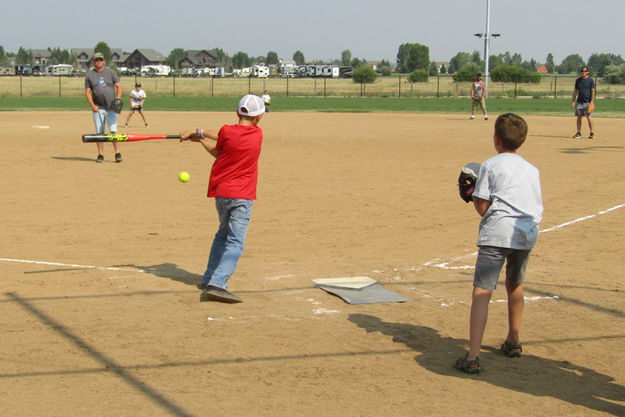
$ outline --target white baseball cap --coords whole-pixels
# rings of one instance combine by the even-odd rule
[[[256,95],[248,94],[241,99],[238,106],[238,114],[244,116],[255,117],[265,112],[265,105],[262,99]]]

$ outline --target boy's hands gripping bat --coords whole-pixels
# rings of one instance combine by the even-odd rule
[[[181,139],[181,135],[156,135],[124,133],[120,133],[118,134],[88,134],[82,135],[82,141],[86,143],[97,142],[129,142],[149,140],[162,139]]]

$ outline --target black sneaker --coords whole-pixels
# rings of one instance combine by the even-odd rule
[[[595,137],[594,133],[591,132],[589,136],[589,139],[595,139]]]
[[[122,162],[122,158],[121,153],[116,153],[115,156],[115,161],[118,163]]]
[[[228,303],[238,303],[243,301],[241,298],[233,294],[222,288],[211,285],[207,285],[205,292],[207,298],[217,301]]]
[[[98,156],[96,160],[97,163],[102,163],[103,161],[103,155],[98,155]]]
[[[582,138],[582,136],[580,132],[578,132],[572,137],[577,139]]]
[[[196,285],[198,289],[203,290],[205,290],[207,288],[207,284],[206,284],[202,282]]]

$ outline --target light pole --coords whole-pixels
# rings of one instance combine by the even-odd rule
[[[493,34],[490,33],[490,0],[487,0],[486,26],[486,33],[476,33],[473,35],[479,38],[484,38],[484,50],[485,70],[485,74],[486,94],[488,95],[489,90],[488,87],[490,75],[489,64],[489,54],[490,38],[496,38],[502,35],[497,33]]]

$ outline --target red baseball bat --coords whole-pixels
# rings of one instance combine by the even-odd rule
[[[149,140],[160,139],[180,139],[182,135],[154,135],[142,134],[122,133],[117,134],[86,134],[82,135],[82,141],[86,143],[97,142],[128,142]]]

